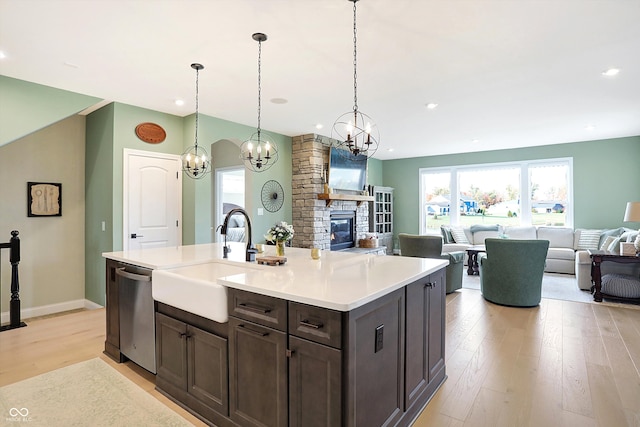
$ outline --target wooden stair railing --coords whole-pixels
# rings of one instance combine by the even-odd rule
[[[12,237],[8,243],[0,243],[0,249],[8,248],[10,251],[10,262],[12,267],[11,278],[10,324],[4,326],[0,326],[0,332],[26,326],[28,326],[20,320],[20,306],[19,289],[18,266],[20,259],[20,245],[19,232],[15,230],[11,232]]]

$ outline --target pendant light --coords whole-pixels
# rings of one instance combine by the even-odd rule
[[[262,33],[253,33],[252,39],[258,42],[258,102],[257,131],[247,140],[243,142],[240,148],[241,151],[240,156],[247,168],[257,172],[262,172],[267,170],[277,162],[278,158],[277,147],[271,136],[261,130],[261,43],[267,40],[267,36]]]
[[[182,163],[182,169],[185,174],[191,178],[196,179],[200,179],[210,171],[210,160],[206,151],[204,148],[198,146],[198,122],[199,118],[198,107],[198,98],[199,90],[198,86],[199,80],[199,71],[205,67],[198,63],[193,63],[190,67],[196,70],[196,89],[195,104],[196,108],[195,115],[195,138],[194,145],[187,148],[181,157]]]
[[[369,116],[359,111],[357,96],[357,38],[356,15],[356,4],[358,0],[347,0],[353,3],[353,74],[354,102],[352,111],[345,113],[339,117],[333,125],[332,138],[340,141],[339,145],[346,150],[340,150],[352,159],[363,156],[368,158],[373,156],[378,147],[380,137],[378,129]]]

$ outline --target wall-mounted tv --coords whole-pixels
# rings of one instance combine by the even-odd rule
[[[330,188],[342,190],[362,191],[366,185],[367,157],[364,155],[355,156],[351,153],[342,149],[330,147],[329,172],[329,179],[328,184]]]

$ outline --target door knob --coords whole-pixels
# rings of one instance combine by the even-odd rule
[[[143,235],[139,235],[135,233],[132,233],[131,236],[132,239],[135,239],[140,237],[144,237]]]

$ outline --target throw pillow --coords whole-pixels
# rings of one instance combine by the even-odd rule
[[[613,240],[607,249],[607,250],[616,254],[619,254],[620,252],[620,242],[623,241],[620,236],[614,239],[616,240]]]
[[[613,229],[604,230],[602,231],[600,236],[599,247],[602,249],[604,242],[607,238],[608,237],[612,236],[613,237],[618,237],[624,232],[624,228],[620,227],[619,228]]]
[[[605,240],[602,243],[599,248],[601,250],[608,250],[609,246],[616,240],[616,237],[612,236],[607,236]]]
[[[454,240],[451,232],[451,228],[449,226],[441,225],[441,232],[443,239],[443,243],[445,244],[450,243],[454,243]]]
[[[578,242],[577,249],[580,250],[580,249],[585,250],[589,249],[596,250],[599,248],[599,245],[601,230],[588,230],[584,229],[580,230],[580,234]]]
[[[464,244],[470,244],[462,227],[451,227],[450,231],[452,235],[455,242],[455,243]]]

